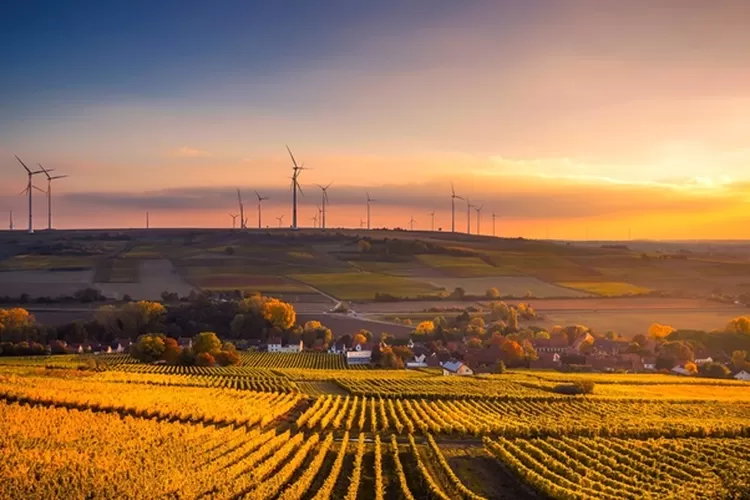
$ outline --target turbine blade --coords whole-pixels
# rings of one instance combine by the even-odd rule
[[[15,157],[21,164],[30,175],[31,173],[30,169],[23,163],[23,162],[18,156],[14,155]]]
[[[286,145],[286,149],[287,149],[289,154],[291,158],[295,169],[297,169],[299,168],[293,155],[288,145]]]
[[[40,170],[45,173],[45,174],[49,181],[51,178],[47,170],[39,163],[38,162],[38,166],[42,169]]]
[[[48,175],[48,180],[54,180],[69,177],[69,175],[61,175],[57,176],[55,176],[49,177]]]
[[[31,186],[35,189],[43,193],[47,193],[47,191],[40,188],[36,186]]]

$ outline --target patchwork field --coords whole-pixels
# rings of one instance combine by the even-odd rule
[[[617,296],[637,295],[649,293],[650,289],[623,282],[565,282],[557,284],[563,287],[575,289],[595,295],[610,297]]]
[[[447,276],[462,278],[482,277],[491,276],[516,276],[521,274],[518,270],[510,266],[496,266],[490,265],[478,257],[458,257],[447,255],[419,255],[418,259],[421,263],[438,270]]]
[[[176,271],[168,259],[147,259],[141,261],[138,270],[140,281],[136,282],[100,282],[95,285],[105,296],[121,300],[125,294],[136,300],[160,300],[162,291],[177,293],[181,296],[186,296],[196,289],[185,281]]]
[[[290,275],[295,279],[308,284],[336,298],[343,300],[372,300],[377,293],[386,294],[408,298],[434,294],[442,290],[439,287],[414,280],[395,276],[364,272],[346,272],[344,273],[303,274]]]
[[[22,271],[0,271],[0,296],[18,297],[24,294],[34,297],[47,297],[72,296],[75,292],[91,286],[94,272],[90,270],[63,270],[59,271],[41,270],[24,270]]]
[[[467,294],[480,296],[484,296],[487,290],[491,288],[497,288],[501,296],[507,296],[522,297],[529,296],[541,298],[583,297],[590,296],[586,292],[563,287],[548,283],[533,277],[519,276],[499,276],[497,277],[455,278],[424,278],[425,281],[439,288],[444,288],[450,292],[459,287],[464,289]]]

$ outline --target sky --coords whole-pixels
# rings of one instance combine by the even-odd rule
[[[148,210],[152,227],[230,227],[237,209],[236,188],[242,189],[250,226],[258,222],[253,190],[271,198],[264,203],[264,227],[291,223],[290,161],[285,144],[308,169],[301,173],[300,225],[311,225],[321,199],[318,185],[333,182],[329,192],[328,226],[359,227],[366,214],[366,192],[379,201],[372,204],[372,226],[407,227],[413,217],[417,229],[434,229],[451,230],[451,188],[480,208],[480,233],[494,234],[514,237],[576,239],[650,239],[747,238],[750,234],[750,29],[750,4],[744,1],[644,0],[605,2],[596,0],[460,1],[437,0],[210,2],[63,2],[13,1],[2,7],[0,31],[0,213],[14,212],[16,227],[27,227],[24,171],[13,154],[30,166],[41,164],[69,177],[52,183],[56,228],[142,227]],[[46,227],[44,194],[34,196],[36,228]],[[466,231],[467,202],[457,200],[456,228]],[[477,232],[477,209],[471,210],[472,232]],[[46,181],[35,176],[35,184],[46,190]]]

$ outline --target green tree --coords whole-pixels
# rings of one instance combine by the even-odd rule
[[[201,332],[192,339],[192,348],[196,356],[202,353],[208,353],[212,354],[221,350],[222,344],[215,332]]]
[[[507,324],[507,330],[511,332],[516,332],[519,330],[518,315],[516,309],[512,308],[510,311],[509,318]]]

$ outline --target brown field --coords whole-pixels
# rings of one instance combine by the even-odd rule
[[[90,270],[65,271],[31,270],[22,271],[0,271],[0,296],[18,297],[24,293],[32,297],[52,297],[73,295],[76,291],[92,286],[93,272]]]
[[[534,277],[518,276],[498,276],[496,277],[454,278],[418,278],[423,281],[450,292],[459,287],[463,288],[469,295],[484,295],[489,288],[497,288],[502,296],[509,295],[517,297],[523,297],[528,294],[539,298],[552,297],[585,297],[590,295],[586,292],[563,287],[542,281]]]
[[[126,294],[136,300],[159,300],[163,291],[177,293],[181,296],[188,296],[195,288],[183,280],[174,268],[168,259],[148,259],[141,261],[139,271],[140,281],[135,283],[97,283],[96,285],[105,296],[117,299],[121,299]]]

